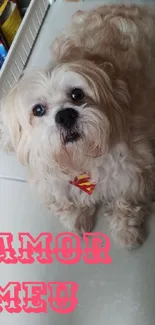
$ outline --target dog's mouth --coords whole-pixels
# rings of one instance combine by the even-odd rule
[[[75,142],[79,140],[80,136],[80,134],[78,132],[74,131],[69,131],[71,132],[67,132],[67,133],[64,137],[64,143],[66,144]]]
[[[60,130],[60,138],[63,145],[68,145],[66,144],[77,142],[81,137],[79,130],[77,126],[73,127],[75,128],[70,128],[66,129],[62,128]]]

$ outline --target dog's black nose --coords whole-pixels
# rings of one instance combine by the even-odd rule
[[[65,108],[67,109],[63,109],[59,111],[58,111],[55,117],[55,120],[57,124],[67,129],[69,129],[74,126],[75,123],[78,117],[78,113],[75,109],[71,108]]]

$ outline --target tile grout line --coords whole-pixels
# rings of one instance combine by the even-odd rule
[[[14,181],[18,182],[27,183],[27,181],[23,179],[18,178],[14,178],[5,176],[0,176],[0,180]]]

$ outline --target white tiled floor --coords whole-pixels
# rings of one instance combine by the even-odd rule
[[[144,246],[137,250],[129,252],[117,247],[111,241],[111,249],[110,254],[113,260],[112,265],[87,265],[83,262],[73,266],[61,265],[56,262],[51,265],[41,265],[37,264],[29,265],[24,265],[20,264],[14,265],[0,265],[0,284],[4,285],[11,281],[74,281],[79,284],[78,297],[79,303],[74,313],[62,316],[51,311],[47,314],[29,314],[23,313],[17,314],[10,314],[3,311],[0,315],[0,324],[5,325],[103,325],[155,325],[155,319],[155,217],[154,213],[150,219],[150,235]],[[4,179],[0,179],[0,232],[13,232],[15,239],[14,247],[18,247],[17,236],[18,232],[29,232],[35,236],[41,232],[51,232],[54,236],[64,230],[60,225],[58,221],[52,218],[26,183],[17,180],[26,180],[26,172],[22,166],[17,162],[16,158],[0,152],[0,174]],[[80,8],[89,8],[95,5],[103,3],[103,1],[99,1],[77,4],[65,4],[58,1],[54,5],[49,11],[30,59],[29,63],[29,67],[36,66],[44,66],[49,59],[50,55],[49,46],[55,36],[69,21],[72,13]],[[100,219],[97,225],[96,230],[107,233],[107,224],[105,220]],[[98,216],[102,215],[101,209]]]

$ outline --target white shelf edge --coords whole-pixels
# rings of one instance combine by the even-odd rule
[[[49,6],[53,4],[55,0],[32,0],[29,6],[20,26],[10,48],[6,59],[0,71],[0,98],[6,94],[7,92],[19,78],[26,64],[37,36]],[[51,2],[50,5],[49,1]]]

